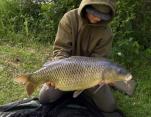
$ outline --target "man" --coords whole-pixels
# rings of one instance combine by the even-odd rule
[[[98,57],[102,57],[107,58],[110,54],[111,52],[113,35],[111,29],[108,24],[111,21],[115,14],[115,1],[113,0],[82,0],[81,4],[80,4],[79,8],[71,10],[64,15],[59,24],[57,33],[54,45],[53,56],[53,60],[65,58],[71,56],[79,56]],[[111,91],[109,85],[104,85],[98,92],[94,94],[93,92],[95,91],[97,87],[92,88],[88,89],[84,92],[83,92],[86,96],[90,97],[101,110],[105,112],[110,112],[114,111],[117,107]],[[53,102],[54,101],[61,97],[61,96],[64,92],[59,91],[44,84],[44,85],[40,92],[40,101],[43,103]],[[120,89],[130,95],[132,94],[134,87],[135,82],[133,81],[129,81],[130,87],[131,88],[127,89],[125,84],[122,82],[117,83],[112,85],[117,88]]]

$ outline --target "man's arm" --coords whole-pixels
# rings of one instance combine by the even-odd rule
[[[71,56],[72,48],[72,32],[70,24],[70,22],[69,18],[67,14],[65,14],[61,20],[59,24],[58,29],[56,36],[55,43],[54,41],[53,54],[53,60],[65,58]]]

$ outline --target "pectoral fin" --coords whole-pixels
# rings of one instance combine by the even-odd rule
[[[101,83],[98,87],[94,92],[94,94],[98,92],[102,87],[102,85],[103,87],[105,83]]]
[[[79,96],[84,90],[78,90],[73,93],[73,98],[75,98]]]

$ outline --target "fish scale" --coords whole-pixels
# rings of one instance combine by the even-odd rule
[[[31,86],[33,88],[37,87],[37,85],[49,82],[53,83],[57,89],[64,91],[84,90],[85,89],[98,85],[102,83],[112,83],[118,81],[125,81],[129,80],[133,77],[132,76],[128,71],[114,63],[106,59],[105,59],[90,57],[73,56],[68,58],[52,61],[50,62],[42,68],[29,75],[24,75],[17,78],[16,79],[17,82],[21,83],[26,84],[26,87],[28,94],[31,94],[33,90],[31,90]]]
[[[57,78],[62,77],[61,80],[58,81],[58,85],[56,82],[56,87],[60,89],[60,87],[64,90],[68,90],[68,87],[71,91],[72,90],[82,89],[83,84],[81,83],[84,81],[89,81],[94,80],[94,73],[100,73],[98,72],[100,68],[99,66],[98,68],[98,64],[95,65],[94,59],[90,59],[89,62],[91,63],[85,62],[85,58],[84,61],[82,57],[82,59],[78,58],[79,59],[75,59],[75,63],[73,63],[73,59],[71,62],[71,60],[65,61],[57,66],[57,64],[55,67],[53,72],[53,67],[52,69],[50,68],[52,73],[51,77],[53,78],[55,78],[51,80],[55,80],[56,77]],[[48,80],[50,78],[47,76],[49,72],[49,70],[47,71],[44,69],[42,69],[42,74],[46,74],[45,75],[41,80],[45,78],[44,77],[47,77]],[[98,78],[98,81],[100,81],[101,77],[101,73],[100,76],[97,77],[96,74],[95,77]],[[86,88],[90,86],[88,83],[88,86],[83,86],[86,87]],[[70,85],[68,84],[74,84],[70,87],[69,87]],[[74,87],[74,89],[71,88]],[[91,65],[92,64],[94,65]]]
[[[77,64],[73,64],[73,60],[71,63],[67,64],[67,65],[63,71],[68,71],[69,73],[61,73],[65,75],[63,76],[62,75],[62,80],[60,80],[60,81],[56,87],[59,87],[57,88],[61,87],[61,89],[68,90],[68,88],[71,90],[76,90],[74,89],[79,90],[84,88],[82,87],[86,87],[84,85],[88,84],[88,86],[86,88],[91,86],[87,83],[83,83],[82,85],[82,82],[88,81],[88,82],[92,80],[94,80],[93,77],[93,76],[96,71],[95,69],[97,68],[98,70],[98,67],[96,67],[96,68],[91,65],[89,64],[91,63],[86,63],[85,61],[83,62],[84,61],[76,62],[79,60],[75,60],[75,63]],[[98,78],[99,80],[97,81],[99,81],[101,76],[99,76]],[[70,86],[69,88],[70,84],[74,84],[71,87]],[[70,70],[66,70],[68,69],[70,68]],[[93,85],[93,84],[94,83],[90,84]],[[82,67],[80,66],[83,65]],[[68,75],[67,77],[66,74]],[[87,67],[88,66],[90,67]],[[72,68],[74,69],[71,69]]]

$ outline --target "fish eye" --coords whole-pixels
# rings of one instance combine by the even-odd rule
[[[122,74],[122,70],[120,69],[119,68],[117,72],[120,74]]]
[[[124,75],[125,74],[127,73],[125,69],[117,69],[117,73],[120,74]]]

